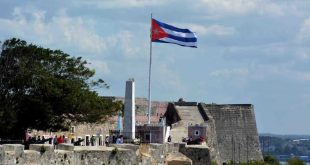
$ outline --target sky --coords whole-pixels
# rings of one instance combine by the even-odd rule
[[[46,48],[59,49],[73,56],[80,57],[88,61],[88,66],[96,71],[95,78],[102,78],[110,85],[110,89],[96,89],[99,94],[105,96],[125,96],[125,81],[134,77],[136,84],[136,96],[148,98],[148,74],[150,47],[150,32],[151,12],[154,19],[182,28],[187,28],[195,32],[198,37],[198,48],[181,47],[173,44],[153,43],[152,86],[152,100],[163,101],[176,101],[180,98],[189,101],[223,104],[253,104],[259,133],[292,134],[310,134],[310,6],[310,2],[306,0],[212,0],[68,0],[47,0],[43,1],[35,0],[22,1],[16,0],[0,0],[0,41],[15,37]]]

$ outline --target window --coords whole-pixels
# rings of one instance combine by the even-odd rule
[[[75,132],[75,128],[76,127],[72,126],[70,132],[73,133]]]
[[[195,136],[199,136],[200,135],[200,131],[199,130],[195,130],[194,133]]]
[[[146,141],[150,141],[150,134],[145,134],[145,139]]]

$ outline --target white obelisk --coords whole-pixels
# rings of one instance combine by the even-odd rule
[[[135,139],[135,84],[134,79],[128,79],[130,80],[126,81],[125,99],[124,114],[124,124],[123,128],[124,136],[129,139]]]

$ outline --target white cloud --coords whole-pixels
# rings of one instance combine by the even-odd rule
[[[179,76],[179,75],[172,70],[168,67],[168,64],[164,63],[162,63],[158,65],[157,64],[156,69],[153,70],[154,74],[153,78],[154,77],[157,77],[157,79],[153,79],[154,82],[155,80],[155,84],[159,84],[161,89],[173,89],[177,91],[179,92],[177,93],[184,93],[184,92],[186,89]],[[155,68],[154,66],[153,68]]]
[[[220,25],[212,25],[208,27],[207,27],[204,32],[206,33],[204,34],[214,34],[220,36],[224,36],[233,35],[235,33],[235,29],[231,27],[227,27]]]
[[[149,46],[144,42],[142,43],[139,41],[136,40],[140,38],[134,36],[131,31],[121,31],[111,36],[107,37],[107,44],[108,48],[112,50],[114,49],[121,50],[123,55],[127,58],[141,58],[145,57],[145,53],[144,51],[148,50],[147,46]]]
[[[134,41],[133,43],[134,38],[131,32],[127,31],[123,31],[118,34],[119,43],[120,43],[122,48],[124,52],[124,54],[126,57],[130,57],[139,55],[140,47],[136,45],[131,44],[134,43]]]
[[[264,14],[276,16],[280,16],[284,14],[285,9],[289,7],[288,6],[275,3],[270,2],[272,1],[266,0],[216,0],[201,0],[202,4],[202,6],[199,2],[199,7],[207,7],[207,12],[218,16],[234,14],[238,14],[243,15],[249,13],[255,13],[263,15]]]
[[[297,35],[297,42],[310,41],[310,18],[306,18],[308,19],[305,19],[300,29],[298,34]]]
[[[248,12],[256,8],[257,4],[257,2],[252,0],[233,0],[229,1],[219,0],[201,0],[204,4],[208,6],[208,9],[213,11],[215,11],[213,12],[222,10],[223,12],[236,13],[240,13],[240,14]]]
[[[94,60],[90,59],[86,61],[88,61],[89,62],[88,67],[95,69],[96,73],[100,73],[107,74],[111,73],[111,71],[108,66],[107,62],[102,61],[98,60]]]
[[[248,75],[249,71],[248,69],[244,68],[239,68],[237,69],[226,69],[218,70],[211,72],[210,76],[211,74],[211,76],[220,77],[225,77],[225,78],[229,77],[233,77],[237,76],[240,77],[244,77]]]
[[[310,50],[306,49],[303,49],[298,52],[297,53],[297,57],[301,60],[303,61],[308,60],[310,59]]]
[[[31,8],[25,8],[15,7],[13,14],[13,19],[0,18],[0,33],[6,34],[10,33],[11,37],[19,37],[27,40],[38,42],[35,44],[40,44],[53,45],[59,48],[70,48],[79,50],[85,53],[91,53],[98,54],[102,53],[107,49],[106,44],[103,38],[97,34],[91,27],[92,22],[84,19],[80,17],[69,17],[64,10],[59,13],[60,14],[54,16],[50,19],[45,19],[45,11],[35,9]]]
[[[179,26],[182,27],[190,28],[188,29],[192,30],[192,31],[197,33],[197,35],[210,35],[225,36],[229,36],[235,34],[236,31],[235,30],[233,27],[227,27],[220,25],[214,24],[216,25],[205,26],[197,24],[179,24],[175,23]]]
[[[73,1],[74,3],[78,2],[77,4],[89,5],[100,8],[126,8],[137,7],[154,6],[161,5],[167,2],[168,1],[162,0],[89,0],[80,0],[78,1]]]
[[[306,81],[310,81],[310,72],[295,72],[294,75],[300,80]]]
[[[89,52],[96,53],[98,54],[103,52],[106,48],[106,44],[101,36],[98,35],[94,32],[87,28],[87,23],[81,18],[71,18],[66,16],[62,16],[60,17],[53,17],[52,24],[56,23],[55,24],[59,29],[62,33],[67,43],[71,43],[75,45],[78,48],[85,52]]]
[[[248,73],[248,78],[255,81],[260,81],[273,80],[277,79],[283,81],[283,80],[288,81],[293,81],[297,82],[297,81],[301,80],[301,74],[305,73],[297,70],[296,69],[296,65],[298,65],[299,64],[292,61],[289,61],[281,63],[277,64],[271,63],[252,63],[248,68],[249,72]]]
[[[281,16],[284,15],[285,10],[289,9],[288,8],[288,6],[283,5],[279,5],[275,3],[271,3],[267,1],[268,2],[261,1],[259,7],[260,5],[258,12],[261,14],[269,14],[277,16]],[[293,10],[293,5],[291,9],[290,7],[290,10]]]

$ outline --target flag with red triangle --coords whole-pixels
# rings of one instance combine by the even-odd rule
[[[193,47],[197,48],[197,38],[196,34],[188,29],[183,29],[170,25],[167,24],[154,19],[152,19],[151,39],[153,41],[151,42],[171,43],[183,46],[189,47]]]

